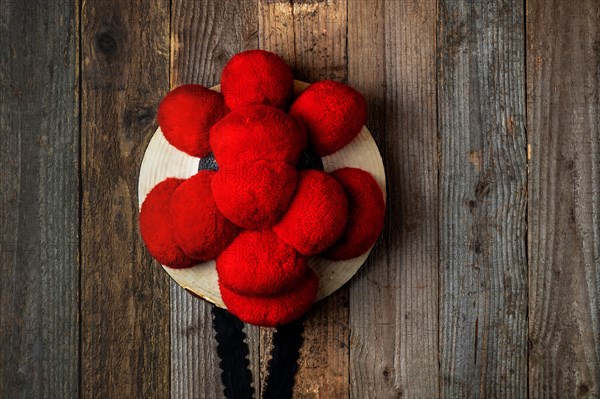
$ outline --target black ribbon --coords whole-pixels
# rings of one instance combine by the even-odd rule
[[[273,348],[271,358],[269,362],[269,374],[266,387],[263,393],[263,399],[288,398],[292,397],[293,388],[298,365],[299,351],[303,341],[303,334],[304,324],[302,318],[277,328],[273,336]]]
[[[245,340],[246,336],[243,330],[243,322],[226,310],[213,305],[212,311],[213,315],[213,327],[216,333],[215,338],[217,342],[217,352],[220,359],[221,377],[224,388],[225,397],[229,399],[249,399],[253,397],[253,389],[251,384],[252,376],[248,367],[249,363],[248,357],[249,353],[247,342]]]
[[[249,399],[253,397],[254,390],[251,384],[252,378],[248,359],[249,351],[243,330],[243,322],[226,310],[214,306],[212,310],[213,316],[213,326],[216,332],[217,352],[220,359],[221,379],[224,386],[224,396],[229,399]],[[269,368],[269,375],[263,394],[263,399],[288,399],[292,397],[295,376],[298,366],[297,362],[302,341],[303,325],[303,318],[289,324],[277,327],[273,336],[273,346]]]

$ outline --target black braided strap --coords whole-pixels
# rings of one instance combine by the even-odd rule
[[[243,330],[243,322],[226,310],[213,305],[212,311],[213,315],[213,327],[216,333],[215,338],[217,342],[217,352],[220,359],[221,377],[224,388],[224,394],[227,399],[252,399],[254,391],[251,385],[252,377],[249,367],[249,351],[247,343],[245,340],[246,336]]]
[[[304,317],[285,325],[281,326],[277,328],[273,336],[273,347],[271,360],[269,362],[269,374],[263,394],[263,399],[291,399],[292,395],[296,372],[298,368],[299,351],[303,341]]]

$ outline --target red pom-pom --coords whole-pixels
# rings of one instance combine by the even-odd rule
[[[148,194],[142,205],[140,212],[140,229],[142,237],[149,252],[157,261],[166,266],[174,268],[184,268],[192,266],[198,262],[187,256],[175,242],[173,238],[173,234],[169,214],[169,202],[173,193],[183,181],[182,179],[168,178],[155,186]]]
[[[210,153],[209,138],[210,128],[228,112],[223,97],[220,93],[199,85],[187,84],[176,88],[167,94],[158,107],[158,122],[167,141],[180,150],[196,157],[203,157]]]
[[[264,50],[249,50],[238,54],[232,57],[223,70],[221,80],[221,90],[224,95],[227,106],[232,110],[241,106],[263,104],[281,108],[285,107],[288,101],[293,94],[293,79],[291,69],[278,55]]]
[[[291,106],[290,115],[303,121],[308,129],[309,140],[315,151],[322,156],[329,155],[337,151],[352,141],[361,130],[366,120],[366,103],[363,96],[353,88],[341,83],[327,80],[314,83],[301,93]]]
[[[383,229],[385,212],[385,204],[382,192],[376,181],[368,172],[354,168],[341,168],[329,174],[338,181],[346,193],[348,200],[348,221],[340,239],[324,253],[326,258],[333,260],[344,260],[356,257],[367,251],[375,242]]]
[[[223,215],[238,226],[249,229],[265,228],[272,225],[278,221],[287,208],[295,191],[297,180],[297,172],[293,167],[283,162],[261,161],[256,161],[245,164],[221,164],[218,171],[212,180],[212,191],[217,207]]]
[[[293,290],[296,285],[306,273],[307,269],[305,257],[299,254],[296,250],[279,239],[277,235],[270,230],[246,230],[239,234],[234,240],[219,256],[216,263],[217,270],[221,284],[229,289],[242,295],[261,296],[270,296]]]
[[[279,109],[267,106],[260,105],[244,107],[230,113],[212,128],[210,134],[210,143],[217,163],[222,164],[254,161],[259,160],[283,161],[293,165],[298,161],[301,152],[306,146],[306,132],[289,116]]]
[[[185,181],[174,191],[170,204],[170,210],[175,240],[187,255],[202,261],[216,258],[231,242],[239,231],[237,227],[223,216],[216,207],[211,190],[211,182],[214,172],[208,171],[201,171]]]
[[[346,195],[336,180],[324,172],[316,170],[307,170],[299,173],[298,185],[294,196],[288,210],[277,224],[272,227],[283,241],[291,245],[304,255],[313,255],[321,252],[330,246],[339,238],[343,231],[347,220],[348,206]]]
[[[307,273],[293,290],[281,295],[261,297],[259,296],[248,296],[240,295],[220,284],[221,296],[228,310],[239,318],[244,322],[260,326],[273,327],[291,322],[304,314],[315,301],[319,283],[318,278],[312,270],[308,268]]]

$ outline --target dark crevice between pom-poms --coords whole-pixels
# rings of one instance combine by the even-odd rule
[[[206,156],[199,159],[198,171],[209,170],[213,171],[217,171],[218,169],[218,165],[212,152]]]
[[[314,152],[309,150],[306,150],[301,153],[300,159],[296,165],[296,170],[303,170],[314,169],[323,171],[324,169],[322,158]]]

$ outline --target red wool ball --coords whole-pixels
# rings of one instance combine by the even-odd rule
[[[322,156],[329,155],[339,150],[353,140],[359,133],[366,121],[366,103],[364,98],[358,91],[347,85],[337,82],[327,80],[314,83],[301,93],[291,106],[290,115],[304,122],[308,129],[309,141],[315,151]]]
[[[202,261],[216,258],[231,242],[239,231],[237,227],[223,216],[218,210],[214,201],[211,190],[211,180],[215,172],[209,171],[201,171],[185,181],[175,190],[170,202],[170,210],[175,240],[187,255]]]
[[[212,128],[210,134],[210,142],[215,158],[219,164],[229,164],[259,160],[283,161],[295,165],[299,158],[302,151],[306,146],[306,131],[302,128],[288,115],[279,109],[267,106],[258,105],[244,107],[230,113]]]
[[[223,97],[220,93],[197,84],[188,84],[176,88],[167,94],[158,107],[158,122],[165,137],[173,146],[190,155],[197,157],[203,157],[210,153],[209,138],[210,128],[218,121],[227,114],[228,110],[225,105]]]
[[[284,108],[293,94],[293,78],[291,70],[284,60],[274,53],[262,50],[250,50],[238,54],[232,57],[223,70],[221,80],[221,90],[224,95],[227,106],[233,110],[245,105],[254,105],[261,104]]]
[[[169,202],[173,193],[183,181],[182,179],[168,178],[155,186],[148,194],[142,205],[140,212],[140,229],[142,237],[149,252],[160,264],[174,268],[184,268],[193,266],[198,262],[184,254],[182,250],[174,241],[169,212]]]
[[[221,296],[228,310],[243,321],[255,325],[269,327],[273,327],[286,324],[301,317],[310,307],[314,302],[317,294],[319,282],[318,278],[312,269],[308,268],[307,273],[292,291],[280,295],[272,296],[248,296],[240,295],[220,284]]]
[[[317,170],[300,171],[296,193],[288,209],[279,222],[273,226],[273,230],[277,233],[282,240],[295,248],[304,255],[313,255],[321,252],[330,246],[339,238],[343,231],[347,220],[348,204],[344,191],[337,181],[326,173]]]
[[[241,295],[262,296],[271,296],[292,290],[307,272],[307,262],[305,257],[299,254],[296,250],[279,239],[277,235],[270,230],[246,230],[239,234],[229,246],[221,253],[217,259],[216,265],[220,283],[227,288]]]
[[[217,207],[222,214],[238,226],[249,229],[256,229],[268,227],[277,222],[288,207],[294,193],[297,181],[297,172],[293,167],[283,162],[263,161],[257,161],[245,164],[221,164],[212,181],[212,191]]]
[[[376,241],[384,226],[385,203],[381,189],[375,180],[368,172],[354,168],[341,168],[329,174],[338,181],[346,193],[348,200],[348,221],[340,239],[325,252],[325,257],[332,260],[344,260],[356,257],[366,252]]]

